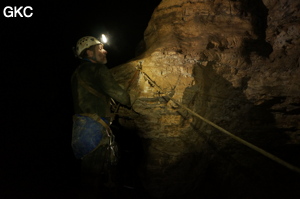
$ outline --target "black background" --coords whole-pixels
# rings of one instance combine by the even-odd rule
[[[106,46],[108,61],[108,67],[113,67],[123,63],[134,57],[137,45],[143,38],[143,34],[154,10],[161,0],[136,0],[64,1],[59,2],[49,1],[26,1],[20,2],[13,1],[1,2],[1,116],[1,180],[0,198],[46,198],[43,194],[48,193],[53,198],[65,198],[62,193],[72,192],[77,183],[80,167],[79,161],[74,158],[71,147],[71,134],[73,109],[70,82],[71,75],[79,61],[75,59],[72,50],[79,38],[89,35],[97,37],[104,32],[110,39],[110,44]],[[3,10],[5,6],[32,6],[34,15],[30,18],[23,17],[9,18],[4,17]]]

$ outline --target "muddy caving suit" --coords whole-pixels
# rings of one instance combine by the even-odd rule
[[[104,121],[109,125],[109,121],[111,116],[110,105],[110,98],[112,98],[116,101],[124,105],[130,106],[130,98],[128,93],[117,84],[109,70],[105,65],[97,63],[93,63],[87,60],[83,60],[79,67],[77,68],[72,77],[72,89],[74,104],[74,108],[75,114],[73,118],[73,126],[72,145],[75,156],[82,159],[82,174],[85,176],[90,176],[91,179],[99,178],[101,182],[103,177],[107,171],[107,161],[105,145],[96,147],[95,149],[89,152],[79,149],[75,149],[74,144],[78,138],[78,135],[74,140],[74,131],[91,128],[93,130],[98,127],[102,133],[100,143],[105,142],[108,138],[105,132],[105,128],[100,124],[96,122],[94,120],[101,118]],[[95,143],[100,141],[98,140],[91,140],[95,138],[88,138],[84,137],[85,141],[90,140]],[[96,91],[97,95],[88,90],[86,85]],[[89,115],[91,117],[85,117],[85,115]],[[93,120],[93,123],[88,123]],[[81,83],[84,82],[85,86]],[[80,135],[83,137],[86,135]]]

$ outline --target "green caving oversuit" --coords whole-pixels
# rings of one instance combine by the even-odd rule
[[[111,117],[110,108],[110,98],[112,98],[120,103],[124,105],[130,106],[130,99],[129,95],[125,90],[120,87],[113,77],[109,70],[105,65],[84,61],[77,69],[78,74],[82,80],[88,84],[88,85],[102,94],[101,98],[92,94],[86,89],[81,85],[79,85],[77,78],[75,74],[73,74],[72,79],[72,87],[75,113],[94,113],[101,117]]]
[[[109,70],[104,64],[94,63],[87,60],[82,60],[82,62],[76,70],[73,75],[71,81],[72,87],[72,91],[74,103],[74,110],[75,114],[83,114],[87,113],[92,114],[96,114],[100,117],[109,119],[112,115],[110,109],[110,98],[112,98],[116,101],[124,105],[130,106],[130,97],[128,93],[123,89],[120,86],[115,80]],[[100,146],[95,150],[82,158],[82,173],[85,177],[93,179],[99,177],[100,181],[102,181],[103,176],[107,171],[107,164],[105,164],[105,159],[107,155],[104,148]],[[83,81],[90,87],[97,91],[100,95],[95,95],[89,91],[82,85],[78,79],[78,76]]]

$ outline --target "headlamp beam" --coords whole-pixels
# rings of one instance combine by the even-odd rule
[[[108,42],[106,41],[108,41],[106,36],[103,34],[101,35],[101,39],[100,39],[103,44],[104,42],[104,44]]]

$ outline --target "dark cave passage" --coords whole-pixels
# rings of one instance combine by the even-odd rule
[[[133,109],[136,113],[133,118],[125,109],[112,126],[119,148],[119,164],[113,168],[115,187],[100,186],[96,189],[84,185],[81,174],[81,161],[76,159],[72,153],[71,144],[72,115],[71,98],[66,92],[69,88],[66,78],[71,75],[67,68],[59,69],[55,68],[59,73],[58,77],[63,80],[52,83],[55,72],[48,73],[48,68],[35,70],[31,75],[49,81],[53,90],[41,90],[47,85],[31,82],[27,85],[20,84],[16,90],[4,90],[4,97],[14,98],[9,101],[14,108],[18,104],[23,104],[17,115],[5,113],[12,122],[6,124],[9,128],[4,134],[4,149],[10,153],[3,153],[5,161],[1,179],[0,197],[6,199],[14,198],[89,199],[97,198],[110,199],[172,199],[176,198],[199,199],[263,199],[267,198],[280,199],[298,199],[300,195],[300,175],[260,154],[219,131],[183,109],[171,100],[170,96],[195,112],[234,134],[295,166],[300,168],[300,132],[299,127],[300,102],[299,98],[300,50],[299,2],[291,0],[273,1],[252,0],[208,1],[183,1],[163,0],[154,12],[150,20],[138,53],[137,57],[110,70],[119,84],[126,87],[137,67],[142,65],[142,71],[151,78],[152,82],[140,73],[129,92],[134,102]],[[124,41],[123,50],[111,46],[111,55],[117,53],[124,62],[127,54],[133,57],[133,49],[122,54],[128,43],[123,34],[115,42]],[[11,84],[17,79],[24,81],[29,77],[22,75],[26,70],[23,66],[7,83]],[[20,102],[18,94],[21,91],[31,96],[40,95],[33,100],[29,98]],[[114,29],[120,35],[119,29],[127,27],[125,23],[122,27]],[[31,108],[39,103],[43,104],[36,109]],[[161,90],[156,88],[154,84],[160,85]],[[113,59],[112,64],[121,63]],[[65,97],[65,101],[61,102],[61,97]],[[30,132],[24,132],[25,127]]]

